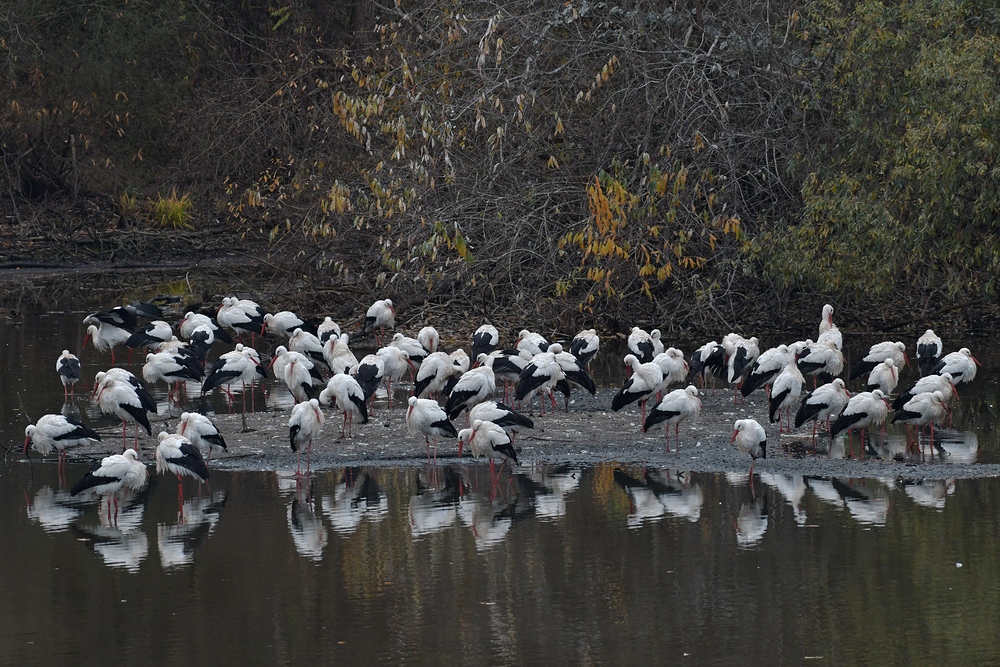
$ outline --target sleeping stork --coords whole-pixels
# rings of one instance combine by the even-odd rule
[[[142,376],[147,385],[162,381],[166,382],[168,386],[168,401],[172,400],[180,391],[181,383],[187,380],[198,382],[203,378],[204,372],[198,361],[192,357],[187,357],[169,352],[147,353],[142,371]]]
[[[888,358],[892,358],[896,368],[902,368],[908,360],[905,350],[905,344],[901,342],[882,341],[871,346],[867,355],[855,365],[848,379],[853,380],[869,372],[877,365]]]
[[[160,320],[155,320],[137,329],[124,343],[128,348],[133,349],[144,346],[154,348],[164,342],[171,340],[173,333],[171,326],[167,322]]]
[[[117,517],[117,492],[123,488],[138,490],[144,487],[148,478],[148,471],[145,465],[141,462],[135,449],[128,449],[122,454],[111,455],[94,464],[71,488],[70,495],[75,496],[85,491],[107,496],[108,513],[111,514],[111,504],[113,499],[115,510],[114,516]]]
[[[178,326],[178,331],[181,337],[190,340],[194,331],[199,327],[206,326],[212,330],[214,338],[228,344],[232,344],[233,340],[225,330],[219,327],[218,323],[209,316],[199,313],[188,311]]]
[[[276,378],[285,384],[296,403],[307,401],[311,398],[317,397],[318,393],[315,388],[315,384],[322,384],[322,378],[312,360],[305,355],[298,352],[288,350],[283,346],[278,346],[275,351],[270,364]]]
[[[351,375],[340,373],[330,378],[325,389],[320,393],[319,402],[323,405],[334,405],[343,412],[343,420],[341,438],[348,437],[353,437],[353,421],[356,414],[363,425],[368,423],[368,411],[364,391],[356,379]]]
[[[806,396],[801,402],[795,417],[795,427],[799,428],[807,421],[814,421],[813,437],[815,438],[818,421],[826,420],[828,432],[830,428],[830,420],[840,415],[846,407],[850,399],[850,395],[842,378],[835,378],[832,382],[820,386]]]
[[[408,369],[412,370],[414,375],[416,374],[415,367],[404,350],[390,345],[377,350],[375,354],[382,362],[383,366],[383,379],[385,383],[388,397],[389,406],[391,409],[393,396],[392,383],[400,381]]]
[[[178,481],[178,498],[181,514],[183,514],[183,490],[182,477],[191,476],[206,482],[209,477],[209,472],[198,448],[187,438],[182,435],[161,431],[158,435],[158,442],[155,452],[156,473],[161,474],[175,474]]]
[[[556,388],[565,395],[565,410],[568,412],[571,392],[571,386],[575,386],[587,392],[592,396],[596,396],[596,385],[588,369],[578,361],[576,357],[571,353],[563,351],[562,344],[555,343],[549,346],[548,352],[552,353],[564,374],[564,379],[557,382]]]
[[[411,395],[408,400],[408,406],[406,418],[407,432],[411,435],[424,435],[427,448],[428,461],[431,461],[431,438],[433,438],[434,459],[436,463],[437,441],[438,437],[457,437],[458,434],[453,424],[449,421],[447,413],[435,400],[418,398]]]
[[[314,335],[318,334],[314,325],[303,319],[293,312],[288,310],[275,313],[265,313],[263,316],[263,325],[260,332],[261,335],[268,334],[289,339],[296,329],[301,329]]]
[[[779,434],[785,430],[791,432],[791,409],[798,401],[805,383],[804,378],[793,358],[774,379],[771,389],[771,393],[769,401],[769,422],[779,421]],[[783,429],[781,423],[781,411],[786,410],[787,420],[787,428]]]
[[[881,390],[877,389],[870,392],[861,392],[852,396],[842,413],[833,423],[830,429],[831,440],[844,431],[848,430],[848,441],[850,446],[850,430],[856,428],[861,430],[861,449],[863,458],[865,447],[864,439],[866,427],[883,425],[887,415],[889,406],[884,394]],[[853,456],[853,447],[851,446],[851,453]]]
[[[909,425],[917,426],[915,442],[908,439],[907,450],[912,443],[922,455],[920,444],[920,434],[924,426],[930,424],[930,450],[933,457],[934,448],[934,423],[942,421],[947,413],[947,407],[944,395],[941,391],[919,393],[912,398],[898,411],[893,416],[891,423],[900,422],[907,426],[908,437],[910,433]]]
[[[444,391],[449,379],[462,375],[460,371],[449,354],[442,352],[436,352],[427,356],[420,364],[415,376],[414,395],[419,398],[427,398],[440,395]]]
[[[741,386],[745,372],[753,366],[760,354],[758,338],[754,337],[747,339],[738,334],[732,333],[724,337],[722,343],[726,351],[726,380],[734,389],[734,395],[733,400],[735,405],[737,400],[738,390]]]
[[[342,333],[341,328],[338,323],[334,321],[331,317],[327,316],[317,327],[315,332],[321,343],[321,344],[325,345],[329,338],[333,336],[339,337]]]
[[[486,400],[495,393],[496,389],[495,375],[493,369],[494,358],[482,352],[477,359],[477,366],[467,371],[461,375],[449,395],[445,408],[446,413],[451,420],[457,419],[463,410],[469,409]]]
[[[314,334],[299,327],[292,332],[288,338],[287,350],[300,353],[312,360],[314,364],[320,364],[329,368],[332,372],[336,372],[330,364],[326,352],[326,347],[321,343],[319,338]]]
[[[919,337],[916,343],[916,350],[918,366],[921,375],[929,375],[943,353],[943,344],[941,338],[935,334],[932,329],[927,329],[923,335]]]
[[[127,382],[110,377],[105,377],[96,397],[97,402],[102,413],[117,416],[122,422],[123,444],[123,451],[127,446],[127,423],[132,422],[135,426],[135,446],[138,450],[138,427],[142,426],[151,436],[151,428],[146,409],[135,387]]]
[[[529,414],[533,414],[533,397],[539,394],[540,406],[540,416],[544,415],[545,395],[549,397],[552,407],[552,412],[555,412],[555,401],[553,391],[557,384],[565,378],[565,373],[556,358],[554,353],[546,351],[534,355],[521,372],[516,386],[515,395],[517,402],[529,399]],[[546,349],[550,349],[547,344]]]
[[[199,413],[189,412],[183,412],[175,430],[177,434],[188,438],[201,452],[206,461],[210,461],[213,453],[227,451],[227,445],[224,438],[213,421],[207,416]]]
[[[409,359],[412,363],[414,367],[419,367],[429,354],[423,346],[417,339],[406,336],[402,332],[397,332],[389,345],[402,350],[407,353]]]
[[[689,374],[697,379],[703,388],[707,387],[710,380],[726,376],[726,351],[724,346],[715,341],[709,341],[691,354],[689,366]]]
[[[499,341],[499,333],[496,327],[490,324],[484,324],[479,327],[473,335],[472,342],[472,356],[478,359],[480,354],[490,354],[497,348]]]
[[[569,352],[575,356],[579,365],[583,367],[588,367],[589,363],[596,355],[600,348],[600,338],[597,334],[595,329],[587,329],[581,331],[571,340]]]
[[[663,374],[663,380],[657,388],[656,392],[659,399],[664,391],[666,391],[671,385],[684,382],[689,374],[689,365],[685,359],[682,351],[677,348],[670,347],[663,352],[655,356],[652,363],[659,366]]]
[[[526,329],[522,329],[519,333],[515,347],[519,352],[523,350],[534,356],[548,350],[549,342],[541,335]]]
[[[672,424],[675,430],[676,451],[679,451],[679,424],[687,419],[697,416],[701,412],[702,404],[698,396],[698,389],[694,385],[690,385],[684,389],[675,390],[667,394],[650,412],[643,424],[643,432],[648,431],[653,425],[666,422],[666,450],[670,452],[669,441],[669,429]]]
[[[64,388],[64,400],[74,395],[74,386],[79,380],[81,376],[81,368],[79,358],[71,353],[67,350],[63,350],[56,362],[55,368],[57,373]]]
[[[892,358],[887,358],[871,370],[868,377],[866,386],[868,390],[877,388],[882,390],[887,396],[893,392],[898,382],[898,375],[896,366]]]
[[[957,393],[954,383],[954,377],[949,373],[945,372],[940,374],[925,375],[895,399],[892,404],[892,408],[897,411],[901,410],[906,403],[916,395],[921,393],[938,391],[942,392],[946,402],[950,402]]]
[[[313,440],[321,434],[325,421],[325,417],[320,409],[319,401],[315,398],[305,402],[296,404],[292,409],[288,424],[289,428],[289,439],[291,450],[297,453],[297,467],[296,476],[302,476],[300,463],[302,446],[307,446],[307,475],[311,468],[311,448]]]
[[[382,340],[387,329],[392,330],[395,326],[395,310],[391,299],[377,300],[369,307],[364,318],[363,329],[365,333],[374,333],[377,345],[382,346]]]
[[[251,333],[251,348],[255,343],[255,339],[264,327],[264,315],[268,312],[258,304],[250,300],[240,299],[233,297],[224,297],[217,311],[216,318],[220,326],[230,328],[239,336],[245,333]]]
[[[202,385],[201,393],[205,394],[217,387],[222,387],[229,398],[230,402],[234,400],[231,388],[233,384],[240,383],[243,391],[243,406],[245,410],[245,393],[248,386],[253,387],[263,370],[253,356],[245,352],[245,350],[253,350],[238,343],[235,349],[220,356],[210,369]]]
[[[352,374],[359,364],[358,359],[351,349],[349,344],[350,338],[348,333],[342,333],[338,338],[330,337],[323,348],[323,354],[324,362],[329,368],[331,373],[336,374]]]
[[[656,355],[663,351],[663,344],[659,341],[660,335],[659,330],[653,330],[656,334],[655,339],[652,333],[646,331],[637,326],[633,326],[627,340],[627,346],[630,352],[642,363],[646,363],[651,362]],[[657,343],[659,343],[659,349],[657,349]]]
[[[768,395],[770,397],[770,384],[773,379],[787,364],[790,360],[795,361],[795,353],[785,343],[768,349],[761,353],[743,382],[740,391],[744,398],[748,397],[753,391],[762,386],[766,386]]]
[[[629,354],[624,357],[623,361],[631,370],[630,376],[613,398],[612,409],[617,412],[627,405],[635,402],[639,402],[641,413],[641,424],[644,425],[646,421],[646,414],[645,409],[647,400],[657,389],[663,381],[663,373],[659,365],[651,362],[642,364],[634,354]]]

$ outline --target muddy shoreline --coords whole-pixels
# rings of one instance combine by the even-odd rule
[[[733,405],[731,394],[721,389],[703,396],[703,412],[696,420],[680,425],[680,451],[666,451],[664,430],[659,427],[647,433],[640,432],[638,407],[631,405],[617,414],[609,409],[614,389],[600,389],[595,397],[576,394],[567,414],[560,400],[558,412],[535,418],[535,427],[516,436],[523,470],[536,465],[592,465],[603,463],[664,467],[695,472],[747,473],[751,461],[729,444],[734,420],[749,417],[764,423],[768,433],[768,459],[758,461],[754,472],[827,477],[914,479],[972,478],[1000,476],[1000,464],[969,463],[969,453],[948,442],[956,431],[938,430],[934,458],[926,451],[923,463],[895,460],[902,454],[902,430],[891,426],[888,441],[876,457],[869,454],[865,460],[843,458],[843,438],[838,439],[829,453],[829,438],[820,434],[812,445],[811,428],[804,427],[790,436],[778,434],[776,425],[767,424],[765,397],[754,393],[745,405]],[[312,471],[318,471],[355,466],[382,467],[420,467],[428,464],[424,439],[407,435],[405,424],[405,402],[396,402],[390,411],[382,400],[367,425],[356,424],[353,438],[340,438],[341,416],[330,409],[323,411],[327,419],[323,434],[312,446]],[[230,448],[210,463],[212,469],[231,471],[295,471],[296,457],[288,445],[288,410],[213,415]],[[120,427],[100,426],[103,442],[71,451],[71,461],[92,461],[120,450]],[[175,429],[180,409],[173,413],[156,415],[152,420],[154,438],[140,437],[143,458],[151,463],[158,431]],[[455,439],[441,441],[437,454],[438,466],[459,463]],[[466,450],[461,463],[485,465],[485,461],[472,459]],[[457,428],[464,428],[465,416],[456,421]],[[38,453],[32,453],[32,464],[40,463]],[[47,464],[55,461],[54,455],[45,459]],[[853,436],[858,450],[858,435]]]

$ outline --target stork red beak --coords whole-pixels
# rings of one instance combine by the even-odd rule
[[[738,431],[734,431],[730,443],[731,445],[735,440],[739,432]]]
[[[958,398],[958,394],[956,385],[954,383],[950,383],[953,393],[956,398]]]
[[[982,366],[981,362],[978,361],[975,357],[970,355],[970,356],[976,365]]]
[[[88,332],[86,336],[81,349],[85,349],[87,345],[91,338],[91,334]]]
[[[904,350],[903,354],[904,358],[904,365],[908,365],[908,355]]]
[[[24,443],[23,454],[27,456],[28,455],[28,451],[31,440],[30,436],[26,436],[25,439]]]

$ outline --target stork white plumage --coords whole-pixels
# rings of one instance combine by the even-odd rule
[[[315,382],[321,382],[321,377],[316,370],[315,365],[311,359],[302,353],[287,350],[284,346],[278,346],[270,363],[276,378],[285,384],[296,403],[304,402],[317,395],[314,386]]]
[[[470,369],[461,375],[450,393],[445,407],[445,411],[451,420],[457,419],[463,410],[467,410],[489,398],[496,390],[495,375],[492,367],[494,358],[482,352],[477,359],[477,366]]]
[[[385,331],[395,328],[395,307],[390,299],[383,300],[375,301],[367,310],[363,325],[363,332],[372,332],[375,334],[376,342],[381,347]]]
[[[188,311],[178,326],[178,331],[181,337],[191,341],[194,332],[197,328],[205,326],[209,328],[213,333],[215,338],[226,343],[232,344],[233,340],[225,330],[219,327],[216,321],[209,316],[199,313]]]
[[[81,376],[81,370],[80,361],[77,356],[72,354],[67,350],[63,350],[56,362],[55,366],[56,372],[59,377],[64,389],[64,399],[74,395],[74,386],[79,380]]]
[[[871,346],[868,353],[852,369],[849,379],[853,380],[869,372],[877,365],[888,358],[892,358],[896,367],[901,368],[907,363],[908,359],[905,350],[905,344],[901,342],[884,341]]]
[[[596,385],[588,369],[580,363],[573,354],[564,351],[561,344],[555,343],[549,346],[548,352],[553,354],[565,377],[555,385],[565,396],[565,411],[569,411],[571,388],[575,386],[587,392],[592,396],[596,395]]]
[[[202,453],[203,458],[208,462],[214,453],[227,451],[227,446],[224,437],[215,424],[208,416],[199,413],[189,412],[183,412],[176,428],[176,433],[189,439]]]
[[[793,358],[774,379],[769,400],[769,422],[779,421],[779,434],[784,430],[791,431],[791,407],[798,402],[805,383],[804,378]],[[782,409],[787,413],[787,428],[783,429],[780,421]]]
[[[908,440],[907,450],[913,444],[921,454],[923,450],[920,446],[920,434],[926,424],[930,426],[930,450],[933,457],[934,448],[934,422],[940,423],[947,414],[947,407],[943,393],[938,391],[917,394],[912,398],[898,411],[893,416],[891,423],[899,422],[907,426]],[[910,433],[909,425],[917,426],[915,440]]]
[[[298,403],[292,409],[288,424],[289,428],[289,438],[291,450],[297,453],[297,468],[296,475],[301,477],[301,448],[306,445],[307,451],[307,475],[311,468],[311,447],[314,439],[321,434],[325,421],[325,417],[320,409],[318,399],[311,399],[307,402]]]
[[[815,389],[817,377],[832,378],[837,377],[842,374],[845,361],[844,356],[840,349],[833,345],[821,342],[817,342],[803,349],[798,357],[797,364],[800,371],[806,376],[813,376]]]
[[[383,347],[376,351],[376,356],[383,362],[384,373],[383,378],[385,383],[390,409],[392,406],[392,400],[393,396],[392,383],[400,381],[408,369],[412,371],[415,377],[416,372],[414,364],[410,361],[409,356],[405,351],[397,347],[391,345]]]
[[[549,343],[542,335],[530,331],[526,329],[522,329],[519,333],[515,348],[519,351],[523,350],[534,356],[547,350]]]
[[[235,297],[224,297],[216,315],[216,319],[220,326],[231,328],[239,337],[244,333],[251,333],[251,347],[255,344],[255,340],[264,327],[264,315],[268,312],[254,301]]]
[[[901,410],[906,403],[917,394],[928,392],[940,391],[948,404],[957,394],[953,376],[947,372],[939,374],[924,375],[909,388],[898,396],[892,403],[892,408],[897,411]]]
[[[485,401],[474,406],[469,412],[470,423],[479,420],[492,422],[511,434],[512,441],[519,429],[535,427],[533,421],[528,417],[515,411],[505,404],[494,401]],[[459,457],[461,457],[462,443],[459,444]]]
[[[877,389],[869,392],[863,392],[853,395],[839,417],[834,421],[830,429],[831,440],[845,430],[848,430],[848,441],[851,455],[853,456],[853,447],[850,440],[850,430],[856,428],[861,430],[861,450],[863,458],[865,449],[865,428],[872,426],[878,426],[883,424],[887,415],[889,406],[884,394],[881,390]]]
[[[117,492],[124,488],[139,490],[144,487],[148,478],[148,470],[140,460],[136,449],[127,449],[124,453],[108,456],[97,463],[74,484],[70,492],[70,496],[75,496],[85,491],[89,491],[97,495],[106,495],[109,515],[111,512],[111,505],[113,499],[115,510],[114,516],[117,517]]]
[[[305,320],[293,312],[285,310],[274,313],[265,313],[263,317],[263,326],[261,330],[261,335],[268,333],[272,335],[285,338],[290,338],[293,333],[297,328],[311,333],[316,334],[315,329]]]
[[[630,376],[612,399],[612,411],[618,411],[630,403],[638,402],[640,406],[641,418],[640,425],[644,425],[646,421],[645,405],[648,399],[657,389],[663,381],[663,372],[660,366],[654,363],[641,363],[635,354],[627,354],[623,360],[630,370]]]
[[[955,384],[962,383],[967,383],[974,380],[977,372],[977,366],[981,365],[979,361],[973,356],[969,348],[963,347],[957,352],[952,352],[946,355],[933,367],[932,372],[938,374],[949,373],[953,378]]]
[[[359,364],[359,361],[351,349],[349,343],[349,334],[343,333],[337,338],[331,337],[323,347],[323,351],[325,362],[333,374],[352,374]]]
[[[440,395],[450,379],[461,375],[460,369],[455,365],[454,361],[449,354],[442,352],[435,352],[424,358],[417,371],[415,377],[414,395],[420,398],[427,398]]]
[[[325,345],[329,338],[333,336],[339,337],[342,333],[341,328],[338,323],[334,321],[331,317],[327,316],[317,328],[316,334],[320,340],[321,344]]]
[[[415,368],[421,366],[422,363],[429,354],[427,351],[417,339],[406,336],[402,332],[397,332],[393,337],[390,346],[400,349],[407,353],[409,359],[413,364]]]
[[[131,334],[128,330],[102,322],[95,323],[97,324],[92,323],[87,326],[87,333],[83,343],[82,348],[86,348],[88,342],[92,341],[94,348],[101,352],[111,351],[112,361],[113,365],[115,362],[115,356],[114,347],[124,343],[128,339]]]
[[[866,386],[869,390],[877,388],[888,396],[893,392],[898,382],[898,374],[896,366],[892,358],[888,358],[874,367],[869,373]]]
[[[332,372],[337,373],[330,364],[330,360],[326,352],[326,345],[320,342],[319,337],[308,331],[300,327],[293,330],[288,339],[287,349],[302,354],[307,357],[315,364],[320,364],[328,367]]]
[[[656,348],[656,343],[659,339],[659,330],[653,330],[657,332],[657,338],[655,342],[651,333],[644,330],[637,326],[633,326],[627,340],[627,346],[630,352],[642,363],[650,363],[656,355],[663,351],[661,342],[659,352]]]
[[[723,345],[727,353],[726,364],[726,376],[727,382],[734,387],[734,404],[736,404],[739,389],[742,385],[744,376],[757,360],[760,354],[758,338],[754,337],[748,339],[738,334],[730,334],[723,338]]]
[[[544,415],[544,395],[549,396],[553,414],[555,410],[555,402],[553,391],[557,384],[566,377],[553,352],[545,351],[534,355],[529,362],[520,373],[515,393],[516,400],[520,402],[529,399],[529,413],[533,414],[531,409],[534,395],[540,395],[540,416]],[[546,351],[550,347],[546,346]]]
[[[690,385],[684,389],[675,390],[667,394],[650,412],[643,425],[643,432],[647,431],[658,423],[666,423],[666,448],[669,453],[669,429],[671,425],[675,428],[676,451],[679,451],[679,427],[680,423],[690,418],[696,417],[700,413],[702,406],[697,387]]]
[[[735,443],[740,452],[751,457],[751,464],[749,473],[752,489],[753,479],[753,472],[756,460],[760,458],[766,459],[766,431],[755,419],[741,419],[734,422],[734,432],[730,444]]]
[[[652,363],[659,366],[663,374],[663,379],[656,389],[656,393],[660,394],[668,389],[671,385],[684,382],[689,374],[689,364],[684,358],[683,352],[677,348],[670,347],[663,352],[655,356]]]
[[[842,378],[835,378],[832,382],[820,386],[806,396],[802,401],[795,417],[795,428],[799,427],[807,421],[814,420],[813,438],[816,433],[816,426],[820,420],[826,420],[828,432],[830,428],[830,420],[840,415],[846,407],[850,399],[850,395]]]
[[[181,513],[183,513],[183,490],[182,477],[189,476],[205,481],[209,479],[209,472],[198,448],[187,438],[183,435],[161,431],[158,435],[158,443],[154,454],[157,474],[165,474],[169,473],[176,475],[178,482],[178,499]]]
[[[505,464],[519,465],[516,451],[509,436],[503,428],[492,422],[480,420],[476,420],[472,425],[471,432],[468,436],[468,443],[473,457],[487,456],[490,463],[491,480],[496,484]],[[494,459],[501,459],[501,468],[494,473]]]
[[[594,329],[587,329],[581,331],[575,335],[571,342],[569,352],[575,356],[579,364],[584,367],[588,366],[590,361],[595,357],[600,348],[600,338]]]
[[[417,340],[428,353],[432,353],[438,350],[440,342],[440,336],[437,330],[431,326],[425,326],[417,333]]]
[[[257,380],[258,374],[263,372],[259,364],[246,350],[252,350],[252,348],[246,348],[241,344],[237,344],[235,349],[220,356],[218,360],[210,368],[202,385],[202,395],[217,387],[222,387],[231,402],[234,400],[231,388],[234,384],[239,383],[243,390],[243,406],[245,410],[245,395],[247,386],[252,387]]]
[[[187,380],[200,381],[203,375],[203,371],[196,359],[168,352],[147,353],[141,374],[146,384],[153,384],[159,381],[165,381],[168,386],[168,401],[172,400],[180,390],[181,383]]]
[[[434,459],[436,463],[437,437],[457,437],[457,432],[444,409],[434,400],[418,398],[412,395],[408,400],[408,408],[406,418],[407,430],[410,435],[424,435],[427,448],[428,461],[431,460],[431,439],[433,437]]]
[[[924,334],[919,337],[916,343],[916,350],[918,366],[921,375],[929,375],[943,353],[943,344],[941,338],[931,329],[927,329]]]
[[[144,346],[155,348],[162,343],[171,339],[173,335],[172,327],[166,322],[161,320],[155,320],[139,328],[125,341],[125,345],[131,349],[133,349]]]
[[[117,380],[113,377],[106,377],[97,394],[96,399],[100,409],[105,414],[117,416],[122,422],[123,444],[123,451],[127,446],[127,422],[132,422],[135,426],[135,446],[138,450],[138,427],[142,426],[151,436],[151,428],[146,409],[136,389],[129,383]]]
[[[833,322],[833,315],[834,309],[832,305],[826,303],[823,307],[817,342],[830,345],[838,350],[842,350],[842,335],[839,329]]]
[[[383,383],[385,375],[385,365],[383,359],[376,354],[368,354],[359,363],[353,374],[358,383],[361,387],[366,401],[373,405],[374,401],[374,395],[379,385]]]
[[[716,378],[724,377],[726,372],[726,350],[723,345],[715,341],[708,341],[691,354],[689,366],[689,374],[699,381],[702,387],[706,387]]]
[[[471,355],[476,358],[481,354],[491,354],[497,347],[499,343],[499,333],[496,327],[490,324],[483,324],[473,333],[472,342]]]
[[[24,454],[28,455],[29,446],[43,456],[48,456],[54,448],[58,453],[57,469],[61,475],[64,470],[68,448],[88,444],[92,440],[100,441],[101,437],[98,433],[76,421],[68,418],[61,414],[45,414],[36,423],[25,428]]]
[[[356,379],[350,375],[340,373],[330,378],[326,387],[320,394],[319,402],[323,405],[329,405],[334,404],[343,414],[341,437],[353,437],[353,417],[358,416],[362,424],[368,424],[368,413],[364,391]]]
[[[767,387],[768,396],[770,396],[770,385],[775,376],[791,361],[795,361],[795,353],[786,344],[780,344],[761,353],[743,382],[740,391],[744,398],[748,397],[754,390],[762,386]]]

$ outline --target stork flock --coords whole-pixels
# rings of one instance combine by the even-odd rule
[[[495,480],[494,460],[519,465],[514,440],[519,430],[533,427],[534,399],[538,397],[539,415],[556,410],[555,392],[563,393],[567,412],[573,387],[597,394],[588,366],[601,347],[595,329],[581,331],[565,347],[525,328],[510,349],[501,349],[499,330],[487,323],[473,333],[470,350],[439,351],[440,337],[434,327],[424,326],[413,339],[397,331],[384,346],[384,336],[395,328],[395,308],[390,299],[376,301],[367,311],[360,328],[375,338],[378,350],[359,360],[350,347],[351,336],[329,317],[315,324],[289,311],[269,312],[253,301],[225,296],[213,317],[188,311],[178,324],[179,339],[156,305],[142,304],[93,313],[84,318],[89,343],[115,357],[115,347],[148,348],[140,378],[117,366],[96,374],[92,397],[103,413],[121,418],[124,453],[104,458],[73,486],[72,494],[90,490],[108,495],[109,506],[119,489],[142,487],[146,478],[138,434],[140,427],[152,436],[148,414],[157,410],[146,383],[167,382],[169,400],[180,402],[185,381],[201,382],[201,393],[222,390],[233,405],[235,388],[241,389],[245,408],[246,392],[273,372],[274,379],[285,384],[296,402],[288,421],[290,448],[298,457],[297,474],[301,474],[301,449],[306,448],[309,473],[312,446],[325,426],[324,407],[334,406],[342,414],[341,437],[352,437],[354,420],[367,425],[378,386],[385,386],[391,410],[392,386],[410,373],[414,389],[407,402],[405,421],[410,435],[425,438],[428,459],[436,459],[438,438],[457,438],[459,457],[467,445],[473,456],[487,456]],[[824,305],[816,341],[800,341],[760,351],[758,339],[731,333],[696,349],[688,359],[675,347],[665,348],[659,330],[631,329],[624,360],[629,376],[611,401],[614,412],[638,402],[643,432],[664,423],[670,452],[670,427],[679,450],[679,424],[701,413],[701,391],[693,384],[669,392],[671,385],[693,381],[704,388],[721,379],[733,386],[735,403],[762,387],[768,394],[768,417],[781,431],[794,429],[812,420],[814,439],[819,422],[825,422],[830,439],[860,429],[864,457],[866,429],[884,426],[901,369],[908,364],[905,343],[888,341],[873,345],[844,381],[843,336],[833,321],[833,306]],[[917,452],[921,430],[947,418],[958,384],[974,380],[978,363],[967,347],[944,356],[942,340],[929,330],[915,343],[920,379],[894,399],[892,422],[904,423]],[[226,450],[225,438],[207,415],[184,411],[175,433],[159,432],[154,456],[158,472],[176,474],[180,486],[183,475],[207,481],[210,456]],[[62,466],[67,448],[101,438],[100,434],[63,415],[46,415],[25,429],[25,454],[31,446],[44,456],[57,449]],[[766,430],[754,419],[737,420],[730,443],[751,457],[751,474],[757,458],[766,458]],[[65,349],[55,365],[67,396],[81,376],[80,360]],[[257,339],[269,336],[279,340],[266,366],[257,348]],[[218,342],[235,346],[209,363],[210,352]],[[863,377],[866,389],[851,396],[846,383]],[[453,422],[466,412],[469,427],[458,431]],[[531,417],[510,408],[526,401]],[[134,426],[134,446],[128,447],[128,423]],[[813,376],[814,390],[806,391],[807,376]],[[647,415],[646,405],[651,397],[656,401]],[[503,401],[492,400],[499,389]],[[140,327],[139,318],[152,320]]]

